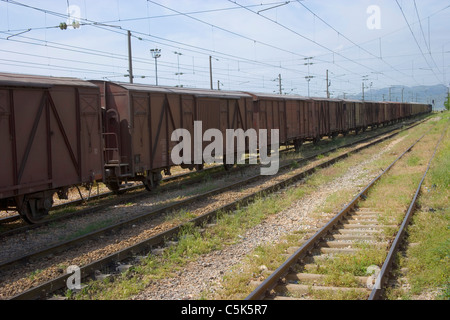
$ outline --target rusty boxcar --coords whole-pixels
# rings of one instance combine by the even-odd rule
[[[119,194],[125,181],[142,181],[147,189],[157,186],[162,177],[162,170],[168,175],[173,164],[171,151],[180,141],[172,141],[172,133],[177,129],[185,129],[195,139],[197,123],[201,123],[200,137],[202,150],[211,143],[202,139],[207,129],[217,129],[225,138],[227,129],[258,130],[267,128],[269,143],[271,129],[279,129],[281,144],[294,144],[297,150],[305,140],[311,140],[316,142],[324,136],[333,136],[397,121],[431,111],[432,105],[389,102],[370,102],[269,94],[166,87],[101,81],[85,81],[74,79],[0,73],[0,187],[0,210],[16,209],[27,222],[36,223],[47,214],[53,203],[53,196],[56,191],[60,198],[66,198],[70,186],[102,181],[112,190]],[[191,159],[181,167],[200,169],[203,165],[203,155],[195,161],[194,142],[191,138]],[[222,155],[226,156],[226,146],[224,142]],[[226,168],[232,164],[226,163]]]
[[[104,121],[105,161],[105,182],[112,191],[119,192],[123,182],[130,181],[142,181],[146,188],[150,190],[157,185],[162,178],[163,169],[166,174],[170,174],[170,169],[174,164],[171,158],[171,151],[178,141],[171,141],[172,132],[177,129],[187,129],[194,138],[194,121],[201,121],[202,125],[201,135],[210,128],[219,129],[225,137],[225,130],[242,128],[244,131],[253,126],[253,111],[252,96],[242,93],[168,87],[99,81],[95,81],[101,92],[102,105],[105,109]],[[182,167],[195,167],[193,157],[190,163]],[[194,150],[190,153],[194,158]],[[203,164],[195,164],[201,168]]]
[[[314,111],[312,100],[302,96],[287,95],[285,96],[261,93],[249,93],[254,98],[254,127],[256,130],[267,129],[270,138],[270,129],[279,129],[280,144],[293,144],[296,149],[299,149],[303,142],[316,136],[317,127],[316,123],[317,115]]]
[[[94,84],[77,79],[34,76],[1,73],[0,79],[0,209],[16,209],[26,221],[33,223],[39,220],[49,211],[53,203],[53,195],[56,191],[61,198],[66,198],[68,188],[72,185],[90,183],[103,177],[103,167],[101,133],[100,98],[98,88]]]

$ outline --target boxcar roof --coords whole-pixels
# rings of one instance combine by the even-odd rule
[[[34,87],[49,88],[55,86],[95,87],[95,85],[87,81],[75,78],[61,77],[40,76],[36,75],[15,74],[5,73],[0,73],[0,86],[30,87]]]
[[[342,99],[342,101],[346,102],[350,102],[361,103],[365,101],[354,99]]]
[[[338,98],[332,98],[316,97],[312,97],[309,99],[320,101],[330,101],[337,102],[346,101],[346,100]]]
[[[188,88],[172,87],[162,86],[158,86],[143,84],[134,84],[118,82],[109,82],[122,87],[127,90],[133,91],[152,92],[171,93],[191,95],[198,97],[228,98],[229,99],[251,98],[251,95],[241,92],[234,91],[214,90],[206,89]]]
[[[248,94],[252,96],[253,96],[254,100],[263,99],[273,99],[292,100],[310,100],[310,98],[304,96],[296,95],[284,95],[265,93],[249,93],[245,92]]]

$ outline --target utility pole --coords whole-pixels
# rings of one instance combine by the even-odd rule
[[[364,81],[362,84],[362,101],[366,100],[365,99],[364,90],[365,86],[364,85]]]
[[[281,74],[279,74],[279,94],[282,95],[282,85]]]
[[[213,89],[213,83],[212,68],[212,56],[209,56],[210,73],[210,87],[212,91]]]
[[[327,91],[327,99],[331,98],[330,97],[329,88],[330,84],[329,83],[329,79],[328,70],[326,70],[326,75]]]
[[[310,76],[310,65],[312,65],[315,63],[309,62],[315,57],[308,57],[304,58],[304,60],[309,61],[303,64],[306,65],[308,69],[308,76],[305,77],[305,78],[308,83],[308,97],[310,96],[310,92],[309,85],[311,79],[315,77],[314,76]],[[328,83],[327,84],[328,86]]]
[[[362,101],[365,101],[365,94],[364,90],[365,88],[365,84],[364,82],[369,80],[368,77],[370,76],[366,75],[362,77]]]
[[[308,97],[310,97],[310,88],[309,84],[312,78],[314,78],[314,76],[306,76],[305,78],[308,84]]]
[[[129,74],[130,82],[132,85],[133,81],[133,75],[132,58],[131,41],[131,33],[128,29],[128,50],[129,68]]]
[[[174,75],[177,75],[178,79],[178,86],[182,87],[180,83],[180,75],[184,75],[182,74],[184,73],[180,72],[179,61],[180,54],[181,55],[183,54],[178,52],[174,51],[176,52],[172,52],[177,55],[177,63],[178,65],[177,70],[178,72]]]

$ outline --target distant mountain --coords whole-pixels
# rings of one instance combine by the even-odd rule
[[[428,103],[433,105],[433,110],[440,110],[444,109],[444,102],[446,99],[448,91],[447,87],[443,85],[436,85],[432,86],[417,86],[413,87],[393,86],[389,88],[375,89],[367,88],[364,92],[364,99],[368,101],[388,101],[390,96],[390,101],[402,101],[402,93],[403,95],[403,101],[408,102]],[[362,100],[362,92],[357,95],[346,95],[346,98]],[[339,98],[343,98],[343,96],[339,96]]]

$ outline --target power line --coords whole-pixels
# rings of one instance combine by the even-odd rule
[[[438,81],[441,82],[434,71],[434,70],[430,65],[424,54],[422,49],[419,44],[415,35],[407,19],[403,9],[399,3],[398,0],[396,0],[396,2],[401,11],[403,16],[414,39],[416,44],[418,47],[423,57],[427,64],[430,68]]]
[[[431,53],[431,41],[429,38],[429,42],[427,47],[427,43],[426,39],[422,25],[419,14],[416,2],[416,0],[414,0],[414,4],[416,13],[419,20],[419,23],[422,35],[426,46],[429,54],[432,60],[438,71],[439,71],[439,68],[433,57]]]
[[[390,64],[385,60],[381,58],[381,52],[379,57],[357,44],[339,31],[331,25],[326,21],[320,17],[318,15],[305,5],[299,0],[297,0],[297,2],[326,25],[336,32],[339,35],[351,43],[355,46],[372,56],[380,60],[386,64],[391,68],[404,75],[409,76],[400,71]],[[412,78],[417,82],[414,77]],[[353,59],[353,61],[358,61],[354,59]]]
[[[302,57],[306,57],[305,55],[299,54],[299,53],[288,50],[257,40],[246,36],[241,34],[221,27],[194,17],[186,13],[181,12],[161,4],[155,2],[151,0],[146,0],[149,2],[171,11],[173,11],[181,15],[183,15],[189,18],[206,25],[213,27],[217,29],[244,39],[275,49],[281,51],[294,55],[296,55]],[[248,9],[248,7],[241,6],[244,7],[242,8]]]
[[[130,30],[133,34],[137,34],[143,36],[147,36],[161,40],[171,42],[180,45],[201,50],[206,52],[201,52],[190,50],[190,51],[206,55],[211,55],[212,50],[175,41],[168,39],[163,38],[152,35],[148,35],[144,33],[136,31]],[[112,26],[86,19],[80,19],[90,23],[85,23],[82,25],[89,25],[112,32],[124,35],[125,34],[121,32],[127,32],[119,26]],[[26,5],[16,1],[1,0],[1,1],[14,4],[49,14],[57,16],[61,18],[67,18],[67,15],[51,11],[28,5]],[[279,66],[275,66],[270,64],[240,57],[239,57],[221,52],[213,51],[213,54],[217,54],[229,57],[235,59],[238,61],[243,61],[257,64],[275,68],[279,68]],[[177,11],[164,6],[163,6],[167,9],[174,11],[181,15],[188,15]],[[298,72],[302,73],[301,71],[290,69],[290,71],[294,72]],[[141,40],[146,40],[139,37],[133,36]],[[112,27],[119,29],[117,30],[111,30]],[[247,38],[252,41],[256,41],[255,39]],[[286,51],[292,54],[297,54],[290,51]],[[202,22],[208,24],[208,23],[198,19],[196,19]],[[234,32],[223,29],[229,32],[233,33]],[[221,28],[213,25],[211,25],[217,28]],[[149,1],[153,3],[155,2]],[[154,3],[158,5],[160,4]],[[238,35],[237,33],[234,34]]]
[[[342,57],[350,62],[351,62],[368,69],[372,71],[373,72],[377,72],[376,70],[360,63],[343,55],[312,39],[286,26],[280,23],[279,22],[268,17],[260,14],[242,6],[242,5],[232,0],[227,0],[230,2],[242,7],[247,10],[281,27],[310,42],[332,53]],[[338,67],[340,67],[348,72],[355,74],[358,74],[341,66]],[[392,80],[397,81],[396,79],[392,79]]]

